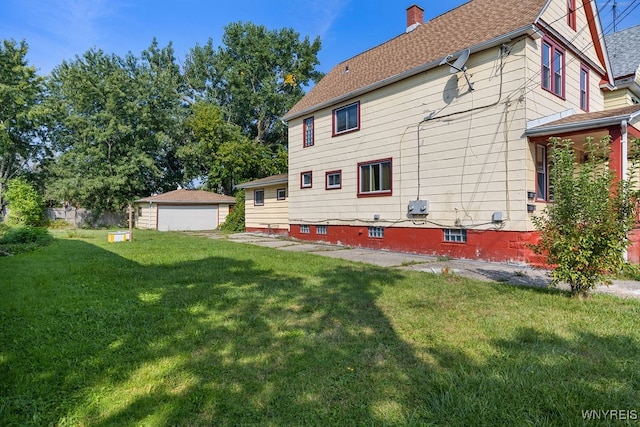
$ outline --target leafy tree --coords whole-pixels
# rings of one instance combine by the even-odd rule
[[[286,171],[287,163],[287,152],[280,146],[274,150],[255,140],[251,140],[243,135],[239,127],[224,120],[221,109],[213,104],[201,100],[192,106],[192,114],[186,121],[186,126],[190,131],[190,143],[183,146],[178,150],[178,155],[185,166],[185,175],[188,180],[198,179],[202,180],[204,188],[226,194],[232,194],[235,184]]]
[[[598,142],[589,137],[585,142],[585,152],[588,160],[582,164],[577,164],[572,141],[553,139],[552,143],[550,176],[554,202],[546,207],[543,216],[534,217],[533,221],[542,238],[534,248],[536,252],[547,256],[547,263],[553,267],[553,286],[564,281],[569,284],[574,295],[586,295],[599,283],[611,284],[610,274],[619,272],[624,264],[623,255],[629,244],[628,232],[635,226],[637,207],[637,192],[633,190],[635,184],[633,178],[638,170],[638,149],[632,149],[633,156],[628,178],[616,182],[615,172],[609,167],[610,141],[608,137]],[[640,141],[635,141],[635,148]]]
[[[242,190],[240,190],[235,193],[236,203],[233,210],[226,218],[225,222],[219,225],[219,229],[223,231],[234,232],[240,232],[245,231],[245,192]]]
[[[9,203],[9,212],[6,219],[7,224],[14,225],[32,226],[36,227],[42,225],[45,219],[44,204],[44,200],[41,194],[30,184],[21,178],[15,178],[8,182],[6,193],[6,197]]]
[[[53,200],[66,201],[92,209],[97,213],[104,210],[119,210],[137,196],[173,189],[182,181],[182,170],[176,152],[182,140],[182,122],[187,112],[182,96],[183,80],[171,46],[160,49],[155,40],[139,59],[130,53],[123,58],[106,54],[99,50],[91,50],[70,62],[64,62],[54,69],[47,83],[49,94],[46,107],[49,117],[49,141],[57,156],[55,162],[49,166],[48,197]]]
[[[317,54],[321,46],[319,37],[312,42],[307,37],[301,41],[299,34],[292,29],[270,30],[256,24],[239,22],[226,25],[223,40],[224,46],[215,50],[211,38],[205,46],[196,45],[187,56],[185,68],[194,99],[205,99],[216,104],[222,108],[226,120],[239,126],[245,136],[268,145],[278,144],[286,146],[286,128],[279,119],[304,95],[304,87],[319,80],[323,75],[314,68],[319,64]]]
[[[17,176],[28,167],[29,162],[34,161],[42,152],[43,147],[38,141],[38,128],[35,119],[38,106],[43,89],[43,79],[37,75],[34,67],[28,65],[26,58],[28,47],[25,41],[18,43],[12,40],[4,40],[0,45],[0,213],[5,204],[4,194],[7,181],[13,177]]]

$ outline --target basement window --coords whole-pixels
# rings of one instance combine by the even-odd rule
[[[384,238],[384,228],[380,227],[377,227],[372,226],[368,227],[368,237],[371,238]]]
[[[444,229],[444,242],[467,243],[467,229]]]
[[[327,226],[325,225],[316,225],[316,234],[321,235],[327,235]]]
[[[310,234],[310,225],[300,225],[300,233],[303,234]]]

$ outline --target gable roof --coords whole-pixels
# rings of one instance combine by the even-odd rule
[[[548,135],[554,133],[560,133],[592,129],[599,127],[618,125],[624,120],[630,123],[632,123],[640,119],[640,105],[632,105],[613,109],[594,112],[575,114],[529,129],[525,132],[529,136],[539,136]]]
[[[445,56],[471,47],[473,52],[482,50],[522,34],[533,33],[535,23],[550,0],[471,0],[466,3],[419,26],[412,31],[400,35],[337,65],[300,100],[282,119],[289,120],[314,110],[334,104],[368,91],[421,72],[438,65]]]
[[[605,42],[608,50],[614,78],[618,79],[622,77],[633,76],[640,66],[640,25],[633,27],[610,34],[605,36]]]
[[[201,190],[179,189],[168,192],[136,200],[135,203],[144,202],[150,202],[160,204],[205,204],[228,203],[235,203],[236,201],[234,197],[219,194]]]
[[[249,188],[255,188],[264,186],[269,185],[284,184],[288,184],[288,174],[278,174],[280,175],[275,175],[256,180],[236,185],[236,188],[244,189]]]

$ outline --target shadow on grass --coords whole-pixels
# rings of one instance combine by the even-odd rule
[[[81,241],[57,240],[55,249],[19,261],[16,268],[40,267],[11,282],[7,291],[20,292],[20,299],[0,304],[2,326],[0,370],[2,380],[0,414],[7,424],[172,425],[293,425],[308,424],[329,425],[450,423],[509,424],[513,422],[575,422],[579,414],[562,414],[565,401],[588,396],[591,402],[611,403],[632,404],[630,385],[640,389],[635,369],[638,363],[625,363],[639,352],[634,337],[600,337],[577,332],[573,339],[544,334],[536,329],[520,329],[517,335],[488,343],[494,356],[478,361],[456,347],[432,346],[426,341],[408,344],[379,305],[380,294],[399,283],[403,276],[394,270],[361,265],[347,265],[290,254],[270,250],[271,265],[287,263],[310,271],[289,271],[243,257],[208,254],[201,259],[176,262],[167,266],[143,265]],[[606,348],[593,354],[607,358],[585,367],[580,364],[596,346]],[[612,367],[592,372],[600,364]]]

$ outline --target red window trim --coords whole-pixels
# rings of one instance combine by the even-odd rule
[[[315,145],[315,121],[314,116],[312,116],[304,119],[303,120],[303,148],[307,148]],[[313,128],[312,129],[312,139],[311,144],[307,144],[307,130],[306,126],[307,120],[311,120]]]
[[[325,190],[337,190],[342,188],[342,171],[340,170],[332,170],[334,171],[329,171],[325,173]],[[334,174],[339,174],[340,176],[340,184],[337,186],[329,187],[328,179],[329,175],[333,175]]]
[[[556,43],[547,37],[543,37],[542,41],[542,45],[547,44],[550,48],[549,69],[550,77],[549,88],[545,87],[544,74],[544,63],[545,59],[543,56],[544,49],[541,47],[541,87],[546,91],[566,101],[565,89],[566,87],[566,51]],[[554,70],[553,68],[554,64],[555,52],[558,52],[562,54],[562,60],[561,69],[562,73],[561,90],[561,94],[556,93],[554,90]]]
[[[360,100],[352,103],[344,105],[333,110],[332,111],[332,137],[334,137],[346,134],[353,132],[359,131],[361,127],[361,117]],[[336,131],[336,111],[344,109],[352,106],[356,104],[357,114],[357,126],[354,128],[339,132]]]
[[[305,189],[312,188],[312,182],[313,180],[312,171],[305,171],[300,173],[300,187],[301,189]],[[304,186],[303,180],[303,176],[307,174],[309,174],[310,178],[310,183],[308,186]]]
[[[392,158],[383,158],[385,159],[380,159],[358,163],[357,168],[357,198],[376,197],[384,197],[391,196],[393,192],[393,169]],[[367,165],[380,163],[384,163],[389,161],[390,167],[390,174],[389,179],[390,189],[382,191],[375,192],[371,192],[361,193],[361,186],[360,175],[361,167]]]
[[[567,23],[571,29],[576,30],[577,26],[576,0],[567,0]]]
[[[580,107],[584,112],[589,112],[590,108],[590,97],[589,93],[590,79],[590,70],[585,64],[581,64],[580,68],[579,85],[580,85],[579,90],[579,99]],[[584,109],[582,103],[582,74],[584,71],[586,76],[585,81],[585,102]]]

